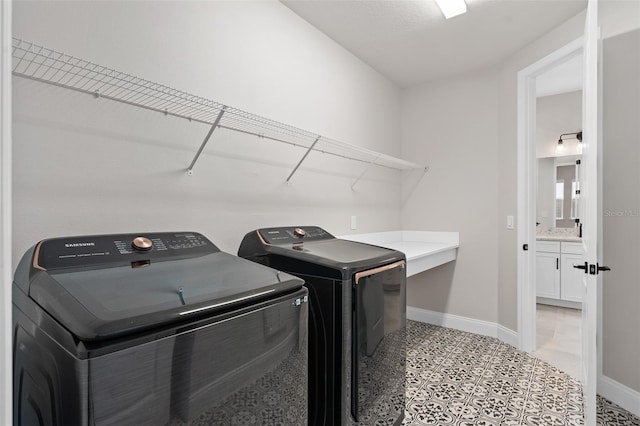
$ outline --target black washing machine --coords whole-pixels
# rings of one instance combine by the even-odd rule
[[[308,294],[301,279],[223,252],[201,234],[184,232],[85,236],[44,240],[26,252],[17,269],[13,286],[13,363],[14,425],[72,426],[79,425],[221,425],[303,424],[307,422],[307,348]]]
[[[305,286],[309,289],[310,307],[309,334],[309,425],[316,426],[320,425],[381,424],[401,424],[404,417],[405,402],[406,318],[406,259],[403,253],[390,249],[338,239],[319,227],[306,226],[257,229],[247,234],[240,245],[239,256],[295,275],[305,280]]]

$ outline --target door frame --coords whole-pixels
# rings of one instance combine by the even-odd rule
[[[0,394],[5,395],[0,401],[0,424],[12,424],[12,397],[13,393],[12,366],[12,312],[11,307],[12,263],[11,253],[12,249],[11,226],[12,154],[11,126],[12,120],[12,97],[11,76],[12,32],[11,27],[12,1],[0,1],[0,39],[1,49],[0,56],[0,150]]]
[[[545,72],[583,53],[583,37],[580,37],[518,72],[517,77],[517,248],[517,308],[518,348],[526,352],[533,352],[536,348],[536,303],[535,280],[535,243],[536,197],[537,183],[535,177],[536,141],[536,78]],[[529,250],[523,249],[526,244]]]

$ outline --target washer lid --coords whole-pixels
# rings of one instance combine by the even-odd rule
[[[316,259],[320,263],[326,263],[340,265],[349,265],[360,262],[371,261],[378,261],[382,262],[391,261],[396,259],[394,250],[377,246],[362,243],[339,239],[330,240],[307,242],[298,246],[283,247],[300,254],[301,257],[311,257]]]
[[[189,320],[194,317],[209,316],[257,302],[301,287],[304,281],[292,276],[220,251],[200,234],[190,233],[198,236],[199,246],[174,245],[171,250],[168,243],[176,234],[155,234],[144,237],[155,242],[150,250],[145,241],[137,241],[144,247],[144,251],[126,248],[126,253],[109,251],[110,262],[102,254],[98,263],[87,264],[85,258],[77,258],[79,266],[69,262],[69,257],[61,258],[65,265],[60,265],[61,260],[55,256],[56,247],[77,248],[76,252],[91,250],[101,250],[117,241],[131,241],[137,237],[133,235],[79,237],[86,245],[78,245],[68,239],[47,240],[37,245],[28,291],[29,296],[54,318],[81,340],[98,340],[131,333],[172,322]],[[158,250],[159,241],[163,241],[167,250]],[[50,258],[48,262],[43,259],[43,252]],[[53,266],[47,270],[42,264]]]
[[[263,228],[248,234],[241,245],[239,253],[244,257],[248,257],[253,253],[260,255],[265,253],[282,255],[289,258],[337,269],[356,269],[364,267],[370,267],[374,264],[383,264],[393,262],[405,258],[404,254],[395,250],[363,243],[339,239],[317,226],[299,226],[295,227]]]

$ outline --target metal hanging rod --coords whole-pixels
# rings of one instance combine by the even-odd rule
[[[369,164],[399,170],[427,169],[424,166],[353,145],[330,139],[302,129],[221,104],[217,102],[109,68],[18,38],[13,38],[12,52],[13,60],[12,71],[14,75],[91,95],[97,98],[107,99],[212,126],[187,170],[191,174],[194,166],[209,139],[216,128],[222,128],[284,143],[307,150],[287,180],[287,182],[311,152],[318,152]]]

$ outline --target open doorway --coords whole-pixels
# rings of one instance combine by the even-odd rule
[[[581,245],[576,242],[572,254],[570,244],[566,244],[562,252],[562,237],[578,237],[580,227],[566,226],[572,215],[579,218],[578,202],[572,202],[574,197],[564,190],[579,189],[579,171],[572,177],[564,175],[560,186],[558,177],[566,171],[558,167],[571,166],[574,170],[579,167],[573,162],[580,159],[580,142],[578,136],[582,122],[581,104],[583,39],[578,39],[526,68],[518,73],[518,241],[521,248],[518,258],[518,325],[519,349],[534,353],[538,348],[537,340],[543,345],[545,340],[558,351],[562,346],[550,339],[565,333],[550,328],[537,339],[537,325],[538,298],[548,306],[554,306],[554,311],[580,315],[580,311],[561,311],[560,308],[580,308],[580,299],[569,300],[566,285],[563,292],[561,287],[563,256],[565,265],[574,268],[568,256],[581,257]],[[547,320],[547,324],[563,322],[556,317]],[[562,146],[558,149],[558,140],[562,140]],[[579,338],[574,344],[580,345]]]
[[[534,247],[536,308],[535,313],[536,346],[533,354],[581,381],[581,334],[582,276],[572,265],[580,262],[582,257],[581,228],[582,219],[579,208],[580,182],[579,178],[582,150],[582,55],[580,54],[536,76],[536,154],[533,180],[536,185],[535,242]]]

